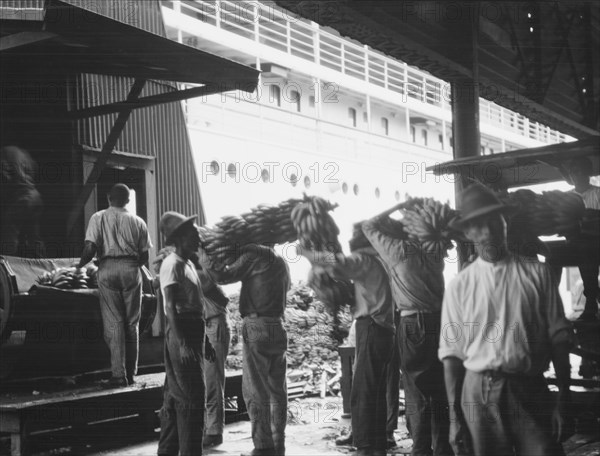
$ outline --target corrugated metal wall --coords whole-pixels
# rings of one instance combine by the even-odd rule
[[[159,7],[154,7],[154,3],[158,4],[158,0],[61,0],[67,3],[112,18],[116,20],[151,32],[165,37],[164,25]],[[0,0],[0,9],[38,9],[40,10],[44,8],[45,0]]]
[[[116,150],[137,155],[156,158],[157,212],[159,216],[165,211],[174,210],[187,214],[199,214],[199,223],[205,223],[199,187],[183,110],[180,103],[171,103],[150,108],[144,108],[133,112],[116,146]],[[70,4],[93,11],[161,36],[166,37],[159,0],[64,0]],[[79,109],[124,100],[133,84],[133,79],[89,74],[82,74],[75,77],[76,87],[71,109]],[[74,143],[97,149],[101,148],[117,116],[114,114],[87,119],[76,122]],[[43,9],[44,0],[2,0],[0,8],[31,9]],[[170,83],[148,81],[141,96],[153,95],[175,90],[175,86]]]
[[[203,223],[204,219],[198,183],[183,111],[181,103],[170,103],[149,108],[144,108],[133,112],[116,146],[116,150],[141,156],[156,157],[157,201],[159,215],[168,210],[174,210],[187,214],[199,214],[199,222]],[[78,76],[75,101],[76,109],[124,100],[133,82],[131,78],[123,78],[84,74]],[[75,136],[76,143],[97,149],[101,148],[117,116],[114,114],[78,121]],[[148,81],[141,96],[152,95],[172,90],[170,86],[154,81]]]
[[[132,113],[124,130],[116,146],[116,150],[142,156],[156,157],[156,176],[157,210],[158,216],[168,210],[173,210],[186,214],[199,214],[199,223],[204,223],[204,214],[196,172],[183,109],[180,103],[170,103],[153,107],[136,110]],[[94,11],[165,37],[166,33],[158,0],[129,0],[123,1],[92,2],[103,6]],[[134,79],[89,74],[78,75],[76,103],[77,109],[125,100]],[[101,148],[117,116],[114,114],[87,119],[77,122],[75,142],[97,149]],[[141,96],[148,96],[172,91],[176,88],[170,83],[147,81]],[[67,0],[72,4],[83,7],[89,7],[90,2],[85,0]]]

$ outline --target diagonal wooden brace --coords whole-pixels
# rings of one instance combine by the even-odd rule
[[[121,110],[106,140],[90,174],[79,194],[69,214],[67,222],[67,232],[71,236],[78,217],[96,184],[122,132],[126,124],[133,109],[132,105]],[[126,103],[130,103],[138,99],[144,87],[146,80],[142,79],[136,79],[127,97]]]

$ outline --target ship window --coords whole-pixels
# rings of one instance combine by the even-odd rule
[[[384,135],[389,135],[389,122],[387,118],[383,117],[381,119],[381,125],[383,132]]]
[[[359,193],[359,188],[358,184],[354,184],[353,189],[353,191],[354,195],[358,195]]]
[[[439,148],[442,149],[444,148],[443,141],[443,135],[441,134],[438,135]]]
[[[367,112],[363,112],[363,121],[366,123],[368,123],[368,116]]]
[[[342,185],[342,190],[344,194],[347,194],[348,192],[348,185],[345,181]]]
[[[400,201],[400,193],[399,191],[395,191],[395,192],[394,196],[396,201]]]
[[[356,109],[352,108],[348,108],[348,116],[350,120],[350,122],[353,127],[356,127],[357,125],[357,120],[356,116],[357,114]]]
[[[377,188],[375,188],[375,196],[376,198],[380,198],[380,190],[377,186]]]
[[[291,185],[295,187],[297,183],[298,179],[297,175],[293,173],[290,176],[290,181]]]
[[[490,148],[489,153],[490,155],[494,154],[494,149],[492,148]]]
[[[269,89],[270,93],[270,102],[275,103],[279,108],[281,105],[281,91],[279,86],[274,84],[271,84]]]
[[[305,176],[304,181],[304,185],[306,188],[310,188],[311,185],[311,181],[309,176]]]
[[[416,130],[414,126],[412,126],[410,127],[411,139],[414,144],[416,141]]]
[[[485,155],[485,146],[481,145],[480,148],[480,153],[481,155]]]
[[[227,168],[227,172],[230,177],[235,177],[236,175],[237,169],[235,164],[234,163],[230,163]]]
[[[421,135],[423,143],[423,145],[427,146],[428,144],[428,134],[427,130],[423,130],[425,129],[421,130]]]
[[[261,178],[263,182],[268,182],[270,177],[269,171],[267,169],[263,169],[261,173]]]
[[[218,173],[220,169],[219,165],[217,161],[213,160],[210,164],[210,170],[211,174],[215,175],[218,174]]]
[[[290,99],[291,103],[295,104],[296,110],[297,112],[301,112],[301,97],[299,92],[293,89],[290,93]]]
[[[310,97],[309,95],[309,106],[311,107],[315,107],[315,96],[311,95]]]

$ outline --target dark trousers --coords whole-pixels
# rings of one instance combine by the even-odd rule
[[[551,421],[553,401],[543,375],[535,377],[524,377],[506,376],[490,373],[477,373],[467,370],[462,389],[462,406],[467,426],[471,435],[475,456],[564,456],[563,447],[553,439]]]
[[[354,445],[359,449],[379,449],[385,451],[387,442],[386,437],[387,409],[386,393],[387,389],[387,366],[391,356],[394,333],[390,330],[377,325],[369,316],[356,319],[356,352],[351,397],[351,415]]]
[[[392,347],[392,351],[387,368],[387,421],[386,430],[388,435],[392,435],[397,428],[399,415],[399,400],[400,378],[400,362],[398,340],[399,331],[396,330]],[[397,329],[399,325],[399,315],[395,320],[395,325]]]
[[[406,401],[406,415],[413,442],[412,456],[430,456],[453,455],[449,442],[449,420],[447,398],[445,391],[443,367],[437,356],[440,330],[440,314],[419,313],[408,316],[404,316],[400,318],[399,351]]]
[[[158,449],[158,455],[163,456],[193,456],[202,455],[202,448],[204,421],[205,397],[205,389],[203,368],[204,320],[195,314],[178,315],[187,343],[195,349],[200,361],[195,365],[186,368],[182,362],[179,350],[181,341],[176,338],[168,320],[166,325],[165,340],[165,378],[163,404],[160,412],[161,428]]]

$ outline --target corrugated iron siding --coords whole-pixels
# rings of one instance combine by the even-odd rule
[[[63,0],[64,2],[111,18],[116,20],[151,32],[166,37],[164,25],[160,11],[159,0]],[[36,9],[43,10],[45,1],[43,0],[0,0],[0,8],[15,9]]]
[[[157,211],[159,215],[168,210],[174,210],[186,214],[199,214],[199,223],[205,223],[199,188],[184,113],[180,103],[170,103],[148,108],[134,110],[116,146],[116,150],[137,155],[156,158]],[[88,9],[161,36],[166,37],[159,0],[65,0],[71,4]],[[78,109],[125,100],[134,79],[90,74],[82,74],[75,77],[75,91],[71,109]],[[76,121],[74,143],[100,150],[117,116],[114,114]],[[0,8],[31,9],[43,9],[44,0],[1,0]],[[148,80],[141,96],[148,96],[175,90],[175,84]]]
[[[185,118],[181,104],[176,102],[133,111],[123,132],[116,146],[116,150],[136,155],[156,158],[156,173],[158,214],[171,209],[186,214],[199,214],[199,222],[204,223],[200,193]],[[86,74],[82,74],[77,78],[75,104],[77,109],[125,100],[134,79]],[[118,114],[113,114],[78,121],[76,131],[76,143],[97,149],[101,149]],[[154,81],[148,81],[141,96],[148,96],[175,90],[168,85]]]

